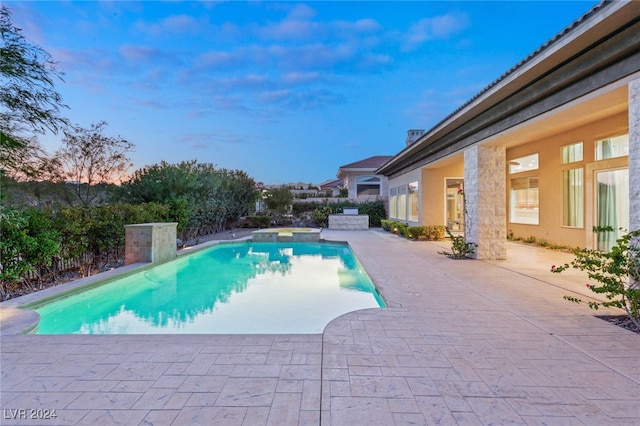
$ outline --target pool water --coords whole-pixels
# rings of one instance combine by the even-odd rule
[[[342,314],[360,309],[385,306],[367,274],[346,244],[322,243],[245,243],[219,244],[213,247],[44,305],[36,310],[41,316],[37,334],[173,334],[196,333],[202,334],[251,333],[320,333],[331,320]]]

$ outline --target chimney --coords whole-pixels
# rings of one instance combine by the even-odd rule
[[[425,132],[425,130],[423,129],[413,129],[407,131],[406,146],[409,146],[416,142]]]

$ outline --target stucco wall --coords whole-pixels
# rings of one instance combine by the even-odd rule
[[[593,176],[594,168],[626,166],[627,158],[595,162],[595,140],[627,133],[628,129],[628,116],[626,112],[600,121],[566,131],[528,144],[507,149],[507,161],[534,153],[539,153],[539,168],[538,172],[507,175],[507,192],[510,192],[510,178],[535,174],[539,179],[539,225],[513,224],[508,217],[507,230],[519,237],[534,236],[537,240],[544,239],[551,243],[577,247],[589,247],[591,243],[593,218],[593,192],[593,188],[588,188]],[[570,168],[585,167],[585,215],[583,228],[563,227],[562,155],[562,146],[583,141],[584,162],[571,163]],[[507,193],[506,208],[509,208],[509,197]]]
[[[462,178],[464,174],[464,165],[462,156],[460,156],[460,160],[454,164],[435,168],[426,168],[422,170],[422,182],[426,183],[421,186],[422,190],[421,209],[422,213],[421,220],[421,225],[446,225],[445,212],[445,178]]]
[[[386,176],[382,175],[376,175],[371,172],[353,172],[348,174],[343,178],[348,191],[348,198],[353,200],[364,201],[369,201],[374,199],[378,196],[365,196],[358,198],[356,186],[357,186],[357,177],[364,176],[375,176],[380,178],[380,197],[386,198],[388,194],[388,180]]]

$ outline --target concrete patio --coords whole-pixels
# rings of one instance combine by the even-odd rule
[[[1,424],[73,424],[338,425],[498,425],[509,424],[554,425],[640,425],[640,336],[596,318],[587,307],[562,300],[563,294],[590,296],[583,273],[571,270],[559,275],[548,272],[551,265],[571,260],[572,255],[508,243],[508,261],[454,261],[439,254],[449,243],[412,242],[382,231],[322,231],[323,239],[348,241],[385,299],[389,307],[350,313],[332,321],[321,335],[251,335],[75,336],[2,335],[1,340]],[[54,410],[56,418],[39,419]]]

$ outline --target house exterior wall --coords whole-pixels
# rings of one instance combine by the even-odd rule
[[[420,186],[422,191],[421,204],[421,225],[447,225],[445,214],[445,178],[462,178],[464,173],[462,158],[460,161],[453,164],[435,168],[423,168],[421,172],[421,180],[424,184]]]
[[[535,153],[539,153],[539,170],[513,174],[507,173],[506,180],[507,192],[509,192],[511,179],[520,176],[537,176],[539,180],[539,224],[535,225],[513,223],[511,216],[507,220],[507,232],[515,237],[526,238],[533,236],[538,240],[545,240],[550,243],[575,247],[591,247],[593,234],[591,230],[593,223],[593,174],[596,170],[611,167],[626,167],[628,161],[625,156],[618,159],[595,162],[595,142],[599,139],[628,133],[628,122],[627,113],[622,113],[587,125],[578,127],[534,142],[508,149],[506,156],[507,164],[514,159]],[[584,190],[584,226],[579,228],[563,226],[563,205],[562,170],[580,168],[584,170],[585,185]],[[561,156],[563,146],[579,142],[583,143],[583,161],[564,165]],[[509,197],[507,196],[505,208],[509,211]]]
[[[372,172],[351,172],[345,175],[344,179],[344,183],[348,190],[348,198],[357,201],[371,201],[379,198],[386,199],[388,192],[388,180],[386,176],[382,175],[377,175]],[[361,176],[375,176],[380,178],[380,195],[376,196],[357,196],[357,177]]]
[[[424,197],[423,194],[423,188],[421,174],[420,170],[415,170],[393,179],[388,180],[385,178],[387,186],[386,194],[390,194],[390,189],[395,188],[406,187],[411,183],[418,182],[418,216],[417,220],[410,220],[409,216],[403,217],[398,217],[398,215],[393,215],[392,212],[393,211],[390,204],[394,201],[392,195],[389,195],[387,212],[390,219],[399,220],[412,225],[417,225],[421,224],[420,212],[424,211],[421,204]],[[410,206],[406,203],[409,201],[405,201],[405,211],[409,211]],[[408,200],[408,193],[407,198]]]

